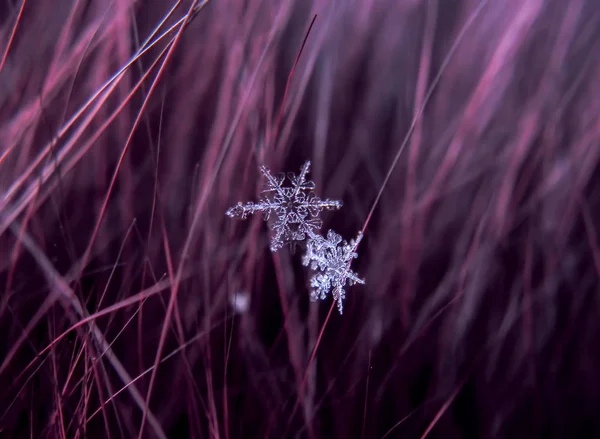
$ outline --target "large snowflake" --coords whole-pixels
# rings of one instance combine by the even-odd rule
[[[235,206],[227,210],[226,214],[230,217],[238,217],[244,219],[249,215],[258,212],[262,212],[265,220],[269,222],[270,229],[274,232],[271,238],[271,251],[275,252],[288,243],[305,240],[306,236],[314,236],[316,230],[320,229],[322,225],[319,215],[324,209],[330,210],[339,209],[342,205],[341,201],[327,199],[323,201],[312,192],[315,187],[314,182],[306,179],[310,168],[310,161],[307,161],[302,167],[298,176],[290,172],[287,177],[292,186],[282,186],[287,176],[283,174],[273,176],[267,167],[261,166],[260,170],[266,179],[265,189],[261,192],[266,195],[257,202],[239,203]]]
[[[336,302],[341,315],[343,311],[343,302],[346,296],[344,288],[346,285],[350,286],[356,283],[364,284],[364,280],[359,278],[357,274],[350,269],[350,265],[353,259],[357,257],[356,249],[362,238],[362,233],[359,233],[356,239],[349,242],[343,241],[341,236],[330,229],[326,238],[319,235],[313,235],[307,243],[306,253],[303,258],[303,264],[316,271],[310,281],[311,289],[311,300],[325,299],[330,292]]]

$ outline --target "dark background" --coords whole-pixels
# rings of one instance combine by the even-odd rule
[[[154,40],[185,16],[193,2],[167,2],[147,0],[75,1],[0,1],[0,304],[0,438],[208,437],[237,438],[544,438],[599,437],[600,279],[598,166],[600,155],[600,9],[593,0],[524,0],[210,1],[180,33],[180,24],[131,64],[120,78],[87,107],[86,102],[132,58],[155,29]],[[257,201],[263,182],[259,166],[266,165],[274,172],[297,172],[308,159],[319,197],[343,200],[342,210],[322,213],[323,225],[349,239],[366,226],[353,268],[367,283],[348,288],[342,316],[330,299],[311,303],[308,272],[301,265],[302,250],[269,252],[269,230],[258,214],[245,221],[227,219],[224,211],[238,201]],[[171,354],[153,373],[155,362]]]

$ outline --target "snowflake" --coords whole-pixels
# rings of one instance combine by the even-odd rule
[[[266,178],[266,185],[262,192],[266,196],[256,203],[250,202],[244,204],[240,202],[235,206],[227,210],[226,214],[231,218],[238,217],[244,219],[249,215],[258,212],[262,212],[265,220],[269,222],[269,227],[274,233],[271,239],[271,251],[275,252],[288,243],[305,240],[306,236],[315,236],[315,230],[321,229],[322,223],[318,216],[325,209],[329,210],[338,209],[342,206],[341,201],[327,199],[323,201],[312,192],[315,187],[314,182],[305,180],[310,168],[310,160],[302,166],[299,176],[289,172],[287,177],[292,186],[283,186],[286,176],[285,174],[273,176],[267,167],[261,166],[260,170]],[[275,218],[271,219],[273,212]]]
[[[350,286],[356,283],[364,284],[364,280],[359,278],[356,273],[349,269],[353,258],[357,258],[356,248],[362,239],[362,233],[359,233],[356,239],[349,242],[343,241],[341,236],[330,229],[326,239],[319,235],[312,235],[307,243],[306,253],[303,258],[303,264],[318,272],[310,279],[311,291],[311,300],[325,299],[330,291],[337,302],[338,309],[341,315],[343,311],[343,302],[346,296],[344,288],[346,284]]]

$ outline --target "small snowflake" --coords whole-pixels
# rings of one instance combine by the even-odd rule
[[[271,251],[275,252],[288,243],[305,240],[307,235],[312,236],[315,230],[321,229],[322,223],[318,216],[325,209],[329,210],[338,209],[342,206],[341,201],[327,199],[323,201],[312,192],[315,187],[314,182],[305,180],[311,166],[308,160],[302,167],[299,176],[289,172],[287,177],[292,186],[282,186],[286,178],[284,174],[273,176],[267,167],[261,166],[260,170],[267,180],[263,193],[265,197],[256,203],[250,202],[244,204],[240,202],[235,206],[227,210],[226,214],[231,218],[238,217],[244,219],[249,215],[258,212],[262,212],[265,220],[269,222],[269,227],[274,233],[271,239]],[[276,217],[272,219],[271,213]]]
[[[355,251],[362,238],[362,233],[359,233],[356,239],[349,242],[342,241],[342,237],[330,229],[326,239],[319,235],[313,234],[307,243],[306,253],[303,258],[303,264],[318,272],[310,279],[311,291],[311,300],[325,299],[330,291],[337,302],[338,309],[341,315],[343,311],[343,302],[346,296],[344,288],[346,285],[350,286],[356,283],[364,284],[364,280],[359,278],[350,268],[351,261],[358,256]]]

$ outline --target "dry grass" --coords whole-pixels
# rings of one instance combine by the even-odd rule
[[[600,215],[600,194],[596,186],[600,156],[600,9],[593,0],[434,0],[298,1],[2,0],[0,8],[0,437],[21,438],[226,438],[471,438],[594,437],[600,435],[598,370],[600,365],[600,243],[596,229]],[[233,223],[224,213],[235,201],[255,199],[261,187],[260,165],[281,171],[296,170],[308,159],[321,197],[343,200],[343,214],[324,213],[325,226],[349,238],[364,230],[354,267],[367,283],[349,288],[342,317],[333,312],[334,302],[309,302],[308,280],[297,253],[269,251],[269,233],[260,217]]]

